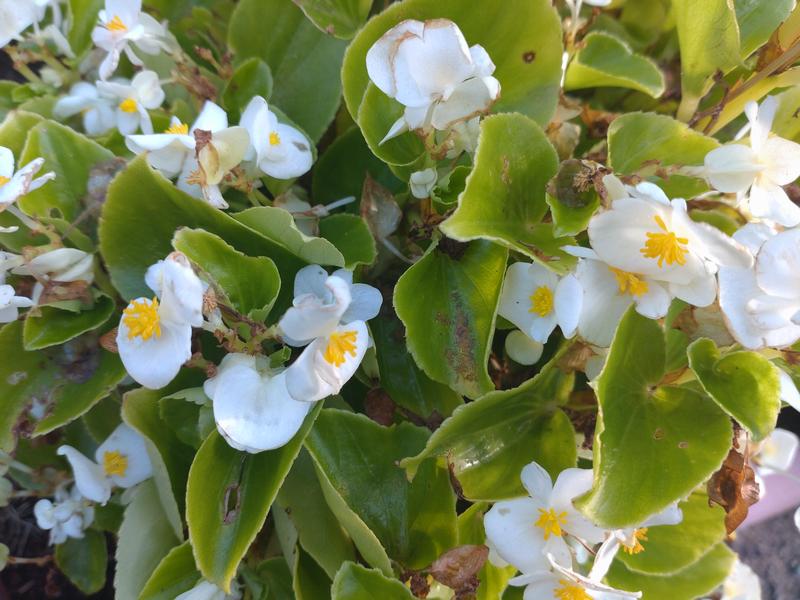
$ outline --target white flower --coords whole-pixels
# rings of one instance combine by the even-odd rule
[[[761,600],[761,592],[760,581],[758,577],[749,566],[737,559],[736,559],[728,576],[722,586],[722,593],[721,600]]]
[[[262,97],[257,96],[250,101],[241,118],[240,125],[246,129],[250,137],[250,141],[246,159],[254,162],[260,171],[269,176],[278,179],[291,179],[301,176],[310,170],[313,160],[310,143],[302,133],[293,127],[278,122],[276,115],[270,111],[266,100]]]
[[[231,587],[231,593],[227,594],[220,588],[214,584],[205,580],[202,580],[191,589],[177,596],[174,600],[239,600],[241,597],[241,591],[235,581]]]
[[[286,371],[286,382],[289,392],[296,400],[312,402],[337,393],[355,373],[363,358],[370,343],[366,322],[378,314],[382,301],[381,293],[371,286],[352,282],[352,272],[340,269],[329,276],[319,265],[311,265],[298,271],[295,280],[293,305],[280,320],[278,326],[286,342],[297,346],[308,345],[298,358]]]
[[[4,284],[0,286],[0,323],[8,323],[16,320],[19,314],[18,309],[33,306],[33,301],[27,297],[17,296],[14,289],[11,285]]]
[[[38,178],[34,178],[44,164],[44,158],[36,158],[20,169],[15,171],[15,161],[12,151],[5,147],[0,146],[0,212],[7,208],[24,195],[43,186],[46,182],[55,179],[55,173],[49,172]]]
[[[37,21],[38,11],[34,3],[27,0],[0,0],[0,48],[3,48],[13,40],[19,41],[24,30]]]
[[[794,463],[800,446],[800,440],[794,433],[777,427],[761,444],[753,458],[758,465],[759,475],[764,476],[778,472],[788,472]]]
[[[173,117],[169,129],[160,134],[126,136],[126,146],[136,154],[147,153],[148,163],[169,179],[179,175],[177,187],[198,198],[203,198],[213,206],[220,208],[228,208],[218,187],[225,175],[243,160],[249,145],[249,136],[243,127],[228,127],[228,117],[223,108],[208,100],[191,128]]]
[[[34,303],[38,303],[44,288],[44,284],[52,281],[64,283],[79,281],[84,281],[90,284],[94,281],[94,259],[93,255],[74,248],[58,248],[39,255],[28,262],[13,269],[12,273],[19,275],[32,276],[38,279],[32,293],[32,299]]]
[[[91,33],[94,44],[108,53],[100,67],[99,73],[102,80],[107,80],[118,67],[120,56],[124,52],[133,65],[142,66],[142,62],[134,53],[129,44],[134,44],[138,50],[150,55],[155,55],[164,50],[169,50],[170,46],[167,40],[167,29],[147,14],[141,12],[141,0],[105,0],[105,9],[99,12],[99,23]]]
[[[152,124],[148,111],[159,108],[165,100],[165,94],[161,86],[158,75],[153,71],[146,70],[137,73],[129,83],[125,80],[105,82],[101,81],[97,83],[98,92],[113,99],[116,105],[116,127],[122,135],[131,135],[141,128],[143,134],[153,134]]]
[[[95,453],[95,461],[91,460],[71,446],[63,445],[58,448],[57,453],[66,457],[72,468],[77,489],[85,498],[104,505],[110,497],[113,486],[129,488],[152,476],[152,468],[144,440],[141,436],[124,423],[119,425],[105,441],[99,445]]]
[[[583,293],[577,280],[572,274],[560,278],[547,268],[535,263],[518,262],[511,265],[507,270],[498,308],[498,314],[510,321],[536,342],[545,343],[556,326],[560,326],[565,337],[572,337],[577,326],[583,299]]]
[[[295,400],[288,392],[284,370],[271,370],[262,360],[250,355],[232,353],[225,356],[216,375],[205,382],[204,391],[213,402],[214,417],[220,433],[232,447],[252,453],[278,448],[286,444],[298,431],[311,407],[311,403]]]
[[[471,155],[476,151],[477,147],[480,130],[480,117],[478,116],[471,119],[454,124],[450,129],[450,133],[448,143],[447,158],[454,159],[458,157],[462,152],[466,152]]]
[[[67,492],[66,486],[62,485],[55,491],[54,500],[42,499],[37,502],[34,507],[34,514],[39,528],[50,531],[50,544],[61,544],[69,538],[83,538],[85,529],[94,521],[94,509],[81,494],[75,485],[70,492]]]
[[[568,534],[578,538],[589,544],[595,544],[605,540],[606,531],[592,523],[573,506],[574,499],[590,490],[593,478],[592,470],[571,468],[560,472],[554,486],[547,471],[534,461],[522,469],[521,480],[529,496],[497,502],[484,516],[484,526],[487,538],[500,557],[523,573],[531,573],[542,570],[545,556],[550,553],[561,566],[572,566],[572,556],[564,536]]]
[[[593,216],[588,225],[588,232],[592,248],[603,262],[626,273],[636,274],[664,284],[670,295],[699,307],[709,306],[717,296],[716,272],[720,266],[749,267],[752,263],[752,257],[745,248],[712,226],[692,221],[688,214],[685,199],[675,199],[670,201],[659,187],[650,183],[642,183],[634,188],[624,188],[614,176],[606,176],[603,181],[613,201],[610,208]]]
[[[612,267],[599,259],[597,253],[590,249],[574,246],[566,246],[565,251],[581,258],[576,268],[575,275],[583,291],[582,309],[577,329],[580,336],[591,344],[602,347],[609,347],[618,324],[629,305],[635,304],[637,312],[651,319],[657,319],[666,316],[672,298],[665,285],[642,275],[628,272]]]
[[[91,136],[98,136],[104,134],[114,127],[115,121],[114,109],[111,100],[100,95],[96,86],[86,82],[80,82],[72,86],[68,95],[58,100],[54,108],[55,118],[66,119],[81,113],[84,131]]]
[[[714,188],[723,193],[737,193],[754,217],[775,221],[784,226],[790,227],[800,224],[800,208],[791,201],[782,186],[792,183],[800,174],[800,144],[775,136],[770,136],[770,131],[778,105],[776,98],[771,96],[764,100],[760,107],[753,101],[747,103],[745,111],[750,124],[750,146],[732,144],[712,150],[705,158],[706,175]]]
[[[380,90],[406,107],[403,117],[393,124],[383,141],[390,139],[409,129],[434,128],[443,131],[457,123],[487,112],[500,93],[500,83],[492,76],[495,66],[483,47],[479,45],[469,47],[457,24],[445,19],[435,19],[424,22],[413,20],[403,21],[385,33],[369,50],[366,57],[367,70],[371,80]]]
[[[518,330],[514,330],[509,333],[505,340],[505,350],[509,357],[516,362],[523,365],[533,365],[540,359],[543,352],[544,346],[542,343],[532,339],[526,334]]]
[[[410,177],[409,183],[411,192],[414,197],[420,199],[428,198],[435,187],[438,177],[437,170],[432,168],[419,171],[413,172]]]
[[[147,284],[158,296],[151,299],[142,297],[132,300],[123,312],[116,339],[120,357],[130,376],[143,386],[152,389],[158,389],[169,383],[177,374],[181,367],[191,356],[192,327],[201,327],[203,322],[202,309],[204,289],[203,284],[195,274],[184,255],[176,252],[148,269],[145,279]]]

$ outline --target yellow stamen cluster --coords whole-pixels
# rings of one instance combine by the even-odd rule
[[[103,457],[103,468],[106,475],[109,476],[115,475],[121,477],[125,475],[128,465],[128,460],[126,456],[117,451],[105,451]]]
[[[544,531],[544,539],[548,540],[551,534],[559,537],[563,536],[562,526],[566,525],[567,521],[567,512],[556,513],[554,509],[551,508],[547,510],[543,509],[538,509],[540,514],[539,519],[535,522],[535,526],[542,528]]]
[[[635,543],[631,546],[622,543],[622,548],[624,552],[630,555],[638,554],[646,550],[640,541],[648,541],[647,532],[649,528],[642,528],[634,531],[633,538]]]
[[[647,240],[644,247],[639,250],[646,258],[658,259],[658,266],[661,268],[664,262],[671,266],[674,262],[681,266],[687,263],[685,256],[689,250],[685,247],[688,243],[688,238],[682,237],[677,237],[675,233],[669,230],[661,217],[657,214],[654,219],[662,232],[647,232]]]
[[[281,139],[278,133],[276,132],[271,132],[269,135],[269,143],[271,146],[275,146],[280,144],[281,143]]]
[[[586,590],[581,586],[568,580],[563,579],[559,581],[560,587],[553,590],[554,596],[560,600],[592,600]]]
[[[153,337],[159,338],[161,334],[160,319],[158,311],[159,306],[157,298],[153,298],[152,301],[144,300],[134,300],[123,312],[122,321],[128,329],[128,340],[140,337],[146,341]]]
[[[136,100],[132,98],[128,98],[124,100],[119,104],[119,109],[126,113],[133,113],[137,112],[138,108]]]
[[[10,178],[4,176],[0,176],[0,187],[4,186],[6,184],[10,181]]]
[[[110,31],[119,32],[124,32],[128,30],[128,28],[123,22],[119,16],[115,15],[112,19],[105,24],[105,28]]]
[[[531,306],[529,312],[538,314],[541,317],[545,317],[552,312],[554,304],[554,299],[552,290],[546,286],[539,286],[530,297]]]
[[[336,367],[340,367],[346,360],[345,353],[355,358],[356,354],[356,349],[357,331],[347,331],[345,332],[335,332],[330,335],[326,349],[323,356],[326,361]]]
[[[648,283],[635,274],[620,270],[610,266],[609,268],[616,278],[620,294],[624,294],[628,293],[633,296],[640,296],[648,292]]]
[[[188,135],[189,129],[188,125],[180,122],[172,125],[164,131],[165,134],[182,135]]]

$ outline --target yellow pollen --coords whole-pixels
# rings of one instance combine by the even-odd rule
[[[552,290],[546,286],[539,286],[530,297],[531,306],[529,312],[538,314],[540,317],[544,317],[551,313],[553,309],[554,301]]]
[[[623,271],[610,266],[609,268],[616,278],[620,294],[624,294],[628,293],[633,296],[640,296],[648,292],[648,283],[635,274]]]
[[[10,178],[4,176],[0,176],[0,187],[4,186],[6,184],[10,181]]]
[[[642,528],[634,531],[633,538],[634,536],[634,543],[632,547],[622,543],[622,548],[624,552],[630,555],[638,554],[646,550],[640,541],[648,541],[647,532],[649,528]]]
[[[684,246],[688,244],[688,239],[684,237],[677,237],[675,233],[669,230],[660,216],[656,215],[655,220],[658,226],[663,232],[647,232],[647,240],[644,247],[639,250],[646,258],[658,258],[658,267],[662,268],[665,260],[669,266],[675,263],[682,266],[687,263],[685,256],[688,251]]]
[[[119,109],[126,113],[133,113],[137,112],[138,108],[136,100],[132,98],[127,98],[119,104]]]
[[[105,451],[103,457],[103,467],[104,471],[107,476],[115,475],[123,477],[127,470],[128,464],[128,460],[126,456],[117,451]]]
[[[269,135],[269,144],[273,146],[279,145],[281,142],[280,135],[276,132],[271,132]]]
[[[591,598],[583,587],[568,580],[563,579],[559,581],[560,587],[553,590],[554,596],[560,600],[591,600]]]
[[[335,332],[330,335],[327,347],[323,355],[324,359],[329,363],[337,367],[341,366],[346,360],[345,354],[352,356],[356,356],[356,349],[357,331],[347,331],[345,332]]]
[[[172,125],[164,131],[165,134],[184,135],[188,135],[189,129],[188,125],[180,122]]]
[[[120,32],[124,32],[128,30],[127,26],[123,22],[119,16],[115,15],[110,21],[105,24],[105,28],[111,31]]]
[[[123,312],[122,322],[128,327],[128,340],[140,337],[146,341],[154,336],[158,339],[161,335],[160,320],[158,310],[159,306],[157,298],[153,298],[152,301],[144,300],[134,300]]]
[[[562,526],[566,525],[567,519],[567,512],[562,512],[557,514],[553,508],[547,510],[539,509],[540,516],[534,525],[544,530],[544,539],[548,540],[551,534],[559,537],[563,537]]]

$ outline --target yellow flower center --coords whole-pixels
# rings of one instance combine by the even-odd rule
[[[0,176],[0,187],[4,186],[6,184],[10,181],[10,178],[4,176]]]
[[[540,317],[544,317],[552,312],[554,303],[553,292],[548,286],[539,286],[530,297],[531,306],[529,312],[538,314]]]
[[[279,145],[281,143],[281,139],[278,133],[276,132],[271,132],[269,135],[269,144],[273,146]]]
[[[592,600],[584,588],[581,586],[568,580],[561,579],[563,580],[559,580],[560,587],[553,590],[554,596],[560,600]]]
[[[172,125],[163,132],[166,134],[183,135],[187,135],[189,131],[189,126],[186,124],[180,122]]]
[[[551,534],[559,537],[563,536],[562,526],[566,525],[567,521],[567,512],[556,513],[552,508],[547,510],[543,509],[538,509],[540,514],[539,519],[535,522],[535,526],[542,528],[544,531],[544,539],[548,540]]]
[[[103,457],[103,468],[106,475],[109,476],[114,475],[123,477],[127,470],[128,464],[128,460],[126,456],[117,451],[105,451]]]
[[[648,541],[647,532],[649,528],[642,528],[634,531],[633,537],[634,541],[633,545],[629,546],[625,544],[622,544],[622,548],[624,552],[630,555],[638,554],[646,550],[640,541]]]
[[[658,266],[662,268],[665,261],[669,265],[676,263],[681,266],[686,263],[686,259],[688,239],[684,237],[677,237],[675,233],[669,230],[661,217],[657,214],[654,219],[662,232],[647,232],[647,240],[644,247],[639,250],[646,258],[658,259]]]
[[[115,15],[110,21],[106,23],[105,27],[110,31],[119,32],[124,32],[128,30],[127,26],[123,22],[119,16]]]
[[[635,274],[623,271],[609,266],[610,271],[614,274],[617,282],[620,294],[624,294],[628,293],[633,296],[640,296],[648,292],[648,283]]]
[[[132,98],[127,98],[119,104],[119,109],[126,113],[133,113],[137,112],[138,108],[137,102]]]
[[[345,354],[352,356],[356,356],[356,349],[357,331],[348,331],[346,332],[335,332],[330,335],[327,347],[323,355],[324,359],[329,363],[337,367],[341,366],[346,360]]]
[[[159,305],[157,298],[153,298],[152,301],[144,300],[135,300],[124,310],[122,319],[124,324],[128,327],[128,340],[140,337],[146,341],[154,336],[158,339],[161,335],[160,320],[158,312]]]

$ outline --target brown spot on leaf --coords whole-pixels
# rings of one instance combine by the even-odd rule
[[[374,388],[367,393],[365,399],[365,413],[370,419],[383,426],[389,426],[393,424],[396,405],[389,395],[381,388]]]
[[[464,254],[468,248],[468,244],[456,241],[446,237],[442,237],[438,244],[437,249],[454,260],[459,260]]]
[[[511,181],[510,176],[510,162],[507,156],[503,156],[502,159],[503,164],[501,174],[501,179],[505,185],[510,185]]]
[[[522,59],[525,63],[529,64],[535,60],[536,56],[536,52],[532,50],[526,52],[522,54]]]

